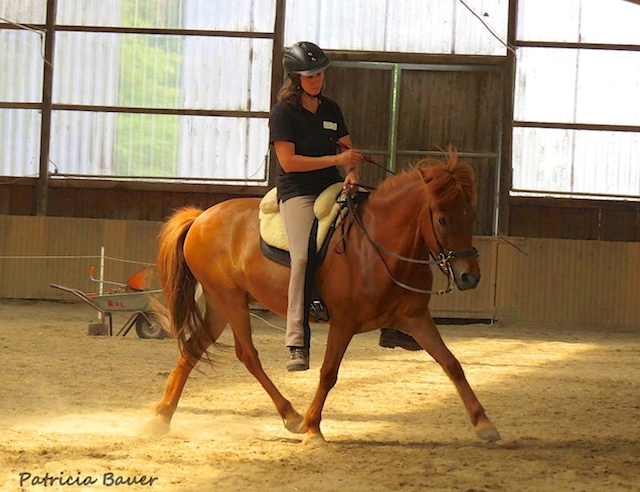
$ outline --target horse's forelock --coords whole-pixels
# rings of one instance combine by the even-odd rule
[[[441,207],[445,208],[458,200],[463,195],[468,203],[475,204],[477,200],[473,169],[466,163],[458,161],[456,151],[450,151],[446,162],[436,161],[431,160],[429,166],[424,168],[423,177],[431,197],[436,200]]]

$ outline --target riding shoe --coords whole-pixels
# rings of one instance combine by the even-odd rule
[[[290,356],[289,360],[286,364],[286,370],[290,372],[297,371],[303,371],[309,369],[309,353],[308,349],[300,347],[290,347]]]
[[[414,338],[404,333],[394,329],[383,328],[382,327],[379,342],[380,347],[391,348],[400,347],[406,350],[413,351],[418,351],[423,349],[420,346],[415,340]]]

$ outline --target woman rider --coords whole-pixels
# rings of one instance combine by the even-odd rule
[[[305,299],[305,281],[310,231],[314,220],[313,206],[316,198],[323,190],[334,183],[343,181],[345,187],[357,181],[356,169],[363,160],[362,152],[354,149],[340,108],[335,101],[323,95],[324,71],[329,64],[329,60],[321,49],[312,42],[297,42],[285,50],[282,61],[287,77],[278,95],[278,100],[270,114],[270,141],[274,146],[278,162],[276,183],[280,209],[288,238],[291,261],[291,273],[288,291],[288,304],[285,342],[291,353],[285,367],[289,371],[300,371],[309,369],[309,332],[307,299]],[[338,167],[345,168],[346,178],[342,177]]]

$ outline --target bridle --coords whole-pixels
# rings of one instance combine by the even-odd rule
[[[353,217],[354,221],[365,237],[374,248],[384,265],[392,281],[400,287],[415,293],[442,295],[452,291],[455,280],[453,269],[450,262],[454,258],[469,258],[478,256],[478,251],[473,246],[471,249],[456,251],[446,250],[438,237],[434,223],[433,210],[429,207],[431,227],[439,250],[437,257],[430,249],[430,255],[432,259],[427,260],[410,258],[395,253],[382,246],[371,237],[358,213],[351,193],[347,189],[344,193],[345,199],[350,215]],[[383,255],[384,254],[409,263],[427,265],[437,265],[440,269],[447,277],[447,288],[439,290],[430,290],[417,288],[404,283],[396,279],[386,261]]]

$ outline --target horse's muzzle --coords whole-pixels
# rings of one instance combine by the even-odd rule
[[[455,283],[459,290],[468,290],[473,289],[477,287],[481,277],[481,273],[475,273],[465,272],[459,276],[454,274]]]

